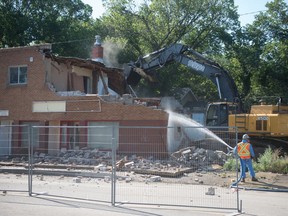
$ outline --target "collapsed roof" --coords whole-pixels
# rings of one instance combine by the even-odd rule
[[[110,68],[106,67],[103,63],[97,62],[90,59],[82,59],[74,57],[64,57],[53,55],[53,54],[49,52],[45,52],[45,57],[50,59],[60,64],[60,63],[72,66],[75,66],[87,69],[98,72],[98,73],[102,72],[106,74],[107,74],[108,80],[108,87],[119,94],[120,95],[127,93],[127,86],[124,74],[123,69],[115,68]]]

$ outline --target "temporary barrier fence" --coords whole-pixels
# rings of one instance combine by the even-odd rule
[[[28,192],[29,188],[27,187],[29,179],[28,178],[28,171],[30,152],[29,146],[30,144],[30,127],[27,125],[0,125],[0,157],[1,165],[0,163],[1,178],[0,191],[13,191]]]
[[[230,185],[232,178],[238,178],[236,169],[232,176],[227,176],[226,170],[221,169],[228,158],[227,154],[231,149],[231,144],[235,145],[236,140],[236,133],[229,132],[228,128],[211,128],[211,131],[208,128],[196,126],[198,127],[171,127],[165,128],[167,140],[163,139],[163,134],[161,128],[157,128],[159,133],[154,133],[151,137],[147,131],[151,131],[151,127],[133,128],[124,128],[129,131],[125,136],[126,144],[129,143],[126,152],[122,151],[117,155],[117,159],[116,170],[116,186],[115,199],[116,203],[128,203],[183,206],[196,207],[225,208],[238,208],[238,190],[231,190]],[[150,151],[141,151],[141,147],[137,148],[134,135],[138,133],[134,131],[141,130],[143,139],[153,147]],[[156,141],[163,140],[168,151],[163,151],[162,145]],[[155,154],[156,145],[160,150]],[[137,139],[142,139],[140,134]],[[214,129],[215,133],[210,132]],[[123,145],[120,141],[119,146]]]
[[[21,131],[28,131],[28,135],[19,137],[32,137],[27,153],[28,163],[24,169],[28,170],[28,190],[30,195],[46,195],[104,202],[114,205],[126,203],[132,204],[181,206],[210,208],[239,209],[239,193],[237,189],[231,188],[229,182],[233,178],[237,178],[237,169],[231,176],[222,168],[232,147],[237,143],[237,132],[227,128],[208,128],[200,126],[188,127],[147,127],[126,127],[113,124],[114,125],[94,126],[32,126],[31,130],[27,129]],[[16,152],[22,150],[20,145]],[[14,133],[12,137],[17,137]]]

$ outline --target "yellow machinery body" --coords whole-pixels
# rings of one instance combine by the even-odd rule
[[[280,105],[253,105],[249,114],[233,114],[229,115],[229,119],[228,121],[230,127],[237,127],[239,134],[247,133],[251,136],[256,137],[283,138],[288,138],[288,106]]]

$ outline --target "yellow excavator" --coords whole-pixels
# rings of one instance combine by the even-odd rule
[[[226,102],[218,102],[209,104],[208,107],[206,117],[206,124],[212,126],[223,126],[227,124],[230,128],[237,127],[238,134],[240,135],[239,137],[244,134],[249,134],[257,143],[265,145],[271,145],[274,147],[280,147],[288,150],[288,106],[281,103],[281,97],[276,105],[270,104],[266,104],[262,102],[259,104],[251,106],[249,113],[243,113],[235,111],[237,104],[233,103]]]
[[[219,127],[227,126],[237,128],[238,133],[240,138],[245,132],[253,138],[258,140],[260,144],[266,145],[275,144],[276,147],[283,147],[288,149],[288,106],[283,103],[282,98],[279,98],[278,104],[270,105],[262,103],[257,105],[252,105],[248,113],[243,113],[242,105],[235,82],[227,71],[218,64],[208,59],[199,53],[182,44],[173,44],[149,54],[143,57],[139,57],[137,61],[127,64],[124,71],[128,85],[136,85],[142,77],[150,81],[155,81],[156,71],[164,66],[173,62],[178,62],[190,68],[193,73],[203,76],[211,80],[217,86],[219,97],[221,102],[216,102],[208,104],[206,112],[206,117],[205,122],[206,126]]]
[[[257,137],[257,136],[269,138],[269,137],[274,138],[284,138],[284,139],[288,137],[288,106],[281,103],[274,105],[269,105],[261,103],[260,105],[252,105],[249,114],[243,114],[229,115],[229,125],[238,127],[238,133],[249,133],[250,136]],[[281,101],[281,99],[278,100]]]

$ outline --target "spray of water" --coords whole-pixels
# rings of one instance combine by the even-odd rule
[[[184,137],[189,138],[189,140],[197,141],[198,140],[202,140],[206,138],[212,138],[218,141],[222,144],[231,149],[233,149],[232,147],[211,131],[192,119],[180,114],[172,112],[173,111],[166,111],[169,115],[168,130],[167,134],[168,146],[168,151],[171,152],[176,151],[179,146],[183,138]]]

